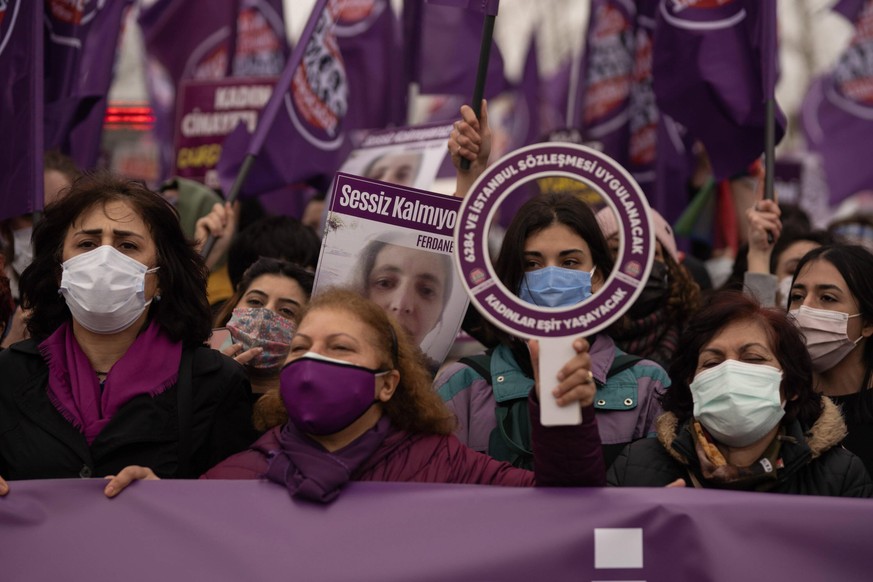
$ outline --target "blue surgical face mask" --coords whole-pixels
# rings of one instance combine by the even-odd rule
[[[519,298],[525,301],[539,306],[558,307],[567,307],[577,304],[591,296],[592,292],[592,276],[596,268],[592,268],[592,272],[550,266],[538,270],[526,272],[519,289]]]

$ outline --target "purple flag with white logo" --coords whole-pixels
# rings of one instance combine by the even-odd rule
[[[592,0],[588,29],[580,75],[581,90],[577,93],[582,99],[576,104],[578,124],[586,141],[601,142],[604,152],[624,166],[628,165],[631,90],[635,68],[635,28],[636,6],[633,0]]]
[[[229,76],[234,32],[234,18],[239,9],[238,0],[219,2],[208,0],[158,0],[149,7],[141,7],[138,22],[142,31],[146,56],[146,82],[155,119],[154,134],[160,150],[162,178],[168,177],[174,158],[173,148],[176,116],[176,101],[182,79],[195,80],[218,80]]]
[[[830,192],[830,204],[835,205],[859,191],[873,189],[873,167],[870,163],[867,145],[873,132],[873,64],[869,57],[873,48],[873,1],[868,0],[860,11],[856,10],[855,34],[849,46],[841,56],[832,72],[812,82],[802,107],[802,124],[808,147],[822,157],[826,179]]]
[[[257,156],[241,192],[242,196],[250,196],[268,193],[297,182],[315,180],[325,185],[337,168],[346,144],[344,118],[348,109],[349,91],[345,68],[337,43],[335,25],[344,5],[344,0],[319,0],[311,12],[308,22],[278,82],[270,100],[265,107],[254,135],[240,125],[225,141],[218,165],[219,176],[224,190],[229,191],[246,155]]]
[[[0,135],[5,136],[0,141],[0,220],[42,210],[43,194],[43,22],[42,4],[28,0],[0,0],[0,77],[3,81],[3,89],[0,93]]]
[[[766,111],[765,102],[772,93],[775,81],[776,35],[776,18],[768,18],[772,0],[667,0],[660,4],[653,60],[654,90],[659,108],[687,128],[690,133],[705,145],[716,179],[728,178],[744,170],[764,152]],[[777,108],[776,131],[777,143],[784,133],[786,122],[783,114]]]
[[[420,22],[405,25],[404,30],[413,31],[405,40],[406,45],[417,44],[416,48],[406,48],[419,58],[413,67],[413,82],[418,82],[421,94],[470,94],[475,84],[485,14],[496,14],[497,3],[484,3],[480,0],[429,0],[416,9],[404,12],[404,19],[419,16]],[[504,75],[503,59],[497,46],[492,44],[485,88],[485,97],[489,98],[500,93],[510,87]]]
[[[288,51],[282,2],[278,0],[158,0],[153,5],[141,9],[138,21],[143,33],[147,61],[146,76],[150,99],[155,116],[154,132],[160,147],[163,173],[167,174],[173,165],[173,149],[176,115],[176,105],[181,81],[212,81],[233,77],[275,77],[282,73]]]
[[[359,0],[347,4],[340,14],[335,29],[338,45],[345,65],[349,94],[353,96],[349,101],[345,121],[346,130],[379,128],[405,123],[406,90],[401,79],[402,69],[394,64],[398,59],[399,41],[399,22],[392,10],[389,0]]]
[[[108,92],[112,80],[119,36],[126,11],[134,0],[119,0],[112,2],[97,0],[48,0],[44,2],[45,44],[45,148],[59,150],[71,156],[81,168],[94,168],[98,159]]]

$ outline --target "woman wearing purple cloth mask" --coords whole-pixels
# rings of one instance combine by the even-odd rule
[[[572,194],[538,194],[521,206],[507,229],[493,269],[501,282],[527,302],[540,306],[565,307],[579,303],[598,291],[614,267],[606,240],[590,207]],[[522,467],[530,467],[532,463],[530,431],[514,407],[534,383],[533,366],[524,341],[486,325],[488,335],[498,339],[485,354],[462,359],[443,368],[435,381],[435,388],[460,420],[455,435],[471,448]],[[589,382],[597,388],[593,404],[607,465],[631,441],[653,435],[655,419],[661,411],[657,396],[671,384],[665,371],[654,362],[629,355],[617,348],[608,332],[577,340],[590,355],[592,364]],[[488,144],[487,114],[477,121],[470,108],[466,105],[461,109],[464,119],[456,124],[448,143],[457,167],[461,157],[477,157],[470,166],[481,173],[486,167]],[[459,168],[457,194],[462,195],[473,179]]]
[[[234,296],[230,298],[215,320],[216,327],[227,327],[231,337],[221,348],[222,353],[231,357],[244,366],[252,385],[252,394],[254,401],[267,391],[279,389],[279,372],[287,357],[299,313],[308,301],[312,291],[313,275],[304,269],[281,259],[261,257],[245,271]],[[255,422],[257,429],[266,430],[267,426],[258,426],[260,422],[256,413]]]
[[[806,254],[798,263],[788,301],[789,312],[804,336],[815,375],[816,389],[840,405],[848,428],[848,434],[842,445],[862,459],[869,472],[873,473],[873,373],[873,284],[873,255],[865,247],[849,245],[830,245],[816,248]]]
[[[199,475],[218,460],[245,447],[255,433],[251,425],[250,384],[241,369],[229,359],[203,346],[211,330],[210,314],[205,292],[206,272],[202,260],[183,235],[174,210],[165,200],[138,183],[103,173],[80,177],[67,195],[49,206],[34,230],[34,260],[21,277],[22,303],[30,313],[27,324],[31,338],[0,352],[0,376],[5,380],[0,395],[0,476],[9,480],[55,478],[113,477],[103,490],[111,498],[134,479],[161,477],[185,478]],[[0,479],[0,495],[9,491],[8,484]]]
[[[376,304],[349,290],[332,289],[314,297],[300,321],[280,383],[282,388],[274,406],[287,412],[288,421],[265,434],[247,451],[233,456],[207,472],[203,478],[248,479],[263,477],[286,487],[293,497],[325,503],[334,500],[347,481],[390,481],[483,484],[513,486],[595,486],[604,483],[604,469],[596,426],[592,421],[573,427],[543,427],[539,424],[538,398],[535,390],[530,391],[528,403],[538,461],[535,472],[518,469],[466,448],[452,434],[455,419],[431,388],[430,377],[419,354],[400,327]],[[564,380],[554,391],[564,406],[590,405],[594,388],[586,382],[589,360],[583,351],[560,371]],[[539,351],[534,343],[531,355],[536,358]]]

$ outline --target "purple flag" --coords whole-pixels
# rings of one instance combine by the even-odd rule
[[[241,0],[239,12],[237,16],[236,35],[234,40],[233,63],[231,69],[233,77],[274,77],[279,75],[283,69],[289,48],[287,44],[283,4],[282,0]]]
[[[168,177],[174,158],[173,149],[176,114],[176,101],[180,83],[183,79],[196,80],[217,80],[229,76],[234,28],[234,19],[239,7],[237,0],[220,2],[205,0],[158,0],[153,5],[140,8],[138,22],[142,31],[146,54],[146,78],[150,101],[155,117],[154,134],[160,150],[162,178]]]
[[[867,0],[840,0],[830,9],[840,14],[853,23],[857,20],[862,10],[868,2]]]
[[[830,204],[835,205],[859,191],[873,189],[873,165],[870,164],[867,145],[873,132],[873,63],[868,57],[873,47],[873,1],[868,1],[857,15],[855,34],[849,46],[839,59],[833,71],[813,82],[802,106],[803,128],[809,149],[819,154],[822,159],[826,178],[830,191]]]
[[[346,130],[380,128],[404,123],[406,116],[405,103],[406,99],[405,90],[401,77],[402,69],[395,65],[399,47],[399,23],[391,8],[389,0],[362,0],[346,4],[336,23],[336,36],[342,58],[345,63],[349,94],[354,97],[349,100],[348,111],[345,117]]]
[[[556,70],[550,74],[543,77],[540,91],[541,101],[541,132],[549,132],[562,128],[573,126],[573,121],[568,111],[569,98],[571,91],[571,86],[574,81],[574,76],[578,77],[578,67],[574,67],[573,58],[567,58],[559,64]]]
[[[680,0],[668,0],[660,4],[653,56],[654,90],[659,108],[687,128],[690,133],[704,144],[717,179],[728,178],[745,169],[764,152],[765,118],[765,101],[771,93],[775,77],[776,22],[767,17],[771,0]],[[784,135],[785,117],[777,110],[776,142]],[[765,80],[769,82],[769,87],[763,87]]]
[[[350,483],[329,507],[290,499],[286,489],[264,480],[173,480],[136,482],[112,501],[102,495],[103,479],[12,481],[9,494],[0,499],[0,541],[4,581],[64,580],[87,571],[87,580],[117,579],[122,572],[125,582],[151,582],[157,577],[175,580],[271,580],[408,582],[499,581],[503,582],[621,580],[720,582],[763,580],[799,582],[868,580],[873,569],[873,555],[869,550],[873,505],[869,500],[677,488],[526,488],[406,483]]]
[[[334,26],[345,0],[319,0],[313,9],[306,26],[259,121],[256,131],[250,135],[242,125],[225,139],[218,166],[219,176],[225,191],[230,189],[245,157],[253,154],[256,158],[241,193],[248,196],[268,193],[297,182],[312,180],[327,182],[337,168],[346,144],[344,121],[349,99],[346,71],[337,44]]]
[[[81,168],[94,168],[99,156],[103,122],[123,18],[134,0],[121,0],[106,2],[96,0],[73,2],[66,0],[48,0],[44,2],[45,42],[45,149],[59,149],[71,156]]]
[[[634,61],[628,108],[629,118],[628,125],[629,137],[626,167],[637,181],[650,201],[655,198],[657,145],[658,139],[659,113],[654,96],[652,74],[652,51],[655,26],[655,18],[658,2],[654,0],[637,0],[637,13],[635,19],[634,44],[633,49]]]
[[[43,23],[42,4],[28,0],[9,0],[0,4],[0,77],[3,81],[3,89],[0,93],[0,135],[5,136],[0,141],[0,220],[26,214],[42,209],[43,201]]]
[[[417,13],[420,17],[420,22],[405,25],[404,29],[412,32],[413,36],[405,39],[406,45],[415,44],[421,45],[408,49],[418,56],[412,81],[418,83],[421,94],[468,94],[472,92],[475,84],[485,12],[468,8],[468,2],[444,0],[438,4],[432,1],[426,2],[416,10],[405,11],[404,18],[413,18]],[[492,44],[485,88],[485,97],[489,98],[510,88],[504,76],[503,59],[496,45]],[[481,6],[481,1],[471,0],[473,6]]]
[[[593,0],[591,8],[583,60],[581,64],[581,101],[577,106],[579,123],[585,140],[601,142],[604,152],[624,166],[628,165],[629,139],[629,109],[636,58],[634,49],[636,6],[632,0]]]
[[[162,173],[166,175],[173,166],[173,148],[176,113],[176,102],[181,82],[187,80],[203,81],[224,79],[231,76],[244,77],[276,77],[283,70],[288,49],[285,33],[284,15],[281,0],[159,0],[147,8],[142,8],[138,21],[143,33],[147,57],[147,85],[155,117],[154,132],[161,149]]]
[[[519,123],[516,128],[515,133],[518,139],[516,148],[536,143],[540,136],[542,125],[541,121],[542,101],[540,94],[541,90],[541,80],[539,70],[537,43],[537,35],[532,35],[530,41],[519,87],[516,89],[515,108],[518,115],[524,119],[526,123]]]

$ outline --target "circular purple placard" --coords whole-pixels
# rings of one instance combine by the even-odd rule
[[[490,321],[502,329],[517,336],[532,339],[551,337],[589,336],[611,325],[633,304],[648,277],[654,255],[654,232],[650,225],[648,203],[637,183],[624,168],[607,156],[584,146],[566,143],[535,144],[512,152],[496,162],[478,179],[462,202],[455,230],[455,259],[462,281],[471,300]],[[569,178],[584,182],[601,194],[618,219],[620,242],[615,267],[601,288],[585,301],[567,308],[539,307],[523,301],[499,281],[490,261],[487,235],[499,204],[516,189],[533,180],[552,177]]]

